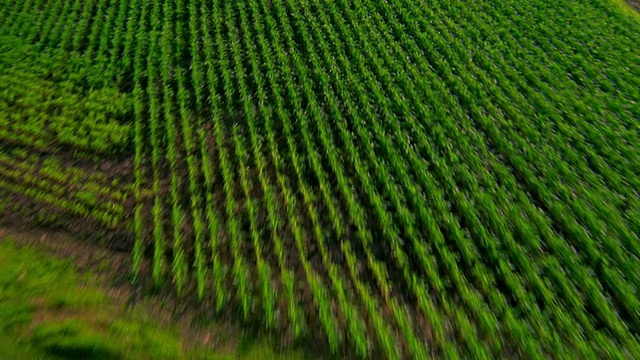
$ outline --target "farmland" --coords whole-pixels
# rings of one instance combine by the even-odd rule
[[[632,358],[640,356],[640,37],[640,15],[620,1],[413,0],[210,0],[0,0],[0,223],[14,227],[54,229],[132,256],[131,281],[172,292],[179,301],[192,302],[228,319],[281,336],[286,344],[312,342],[326,346],[328,355],[349,358],[423,359],[428,358]]]

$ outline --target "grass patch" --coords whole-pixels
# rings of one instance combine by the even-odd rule
[[[249,340],[240,340],[236,349],[216,351],[203,347],[187,346],[181,337],[179,329],[168,327],[156,322],[140,308],[127,311],[104,293],[94,276],[78,273],[70,261],[57,258],[33,246],[18,247],[12,240],[0,238],[0,348],[7,359],[237,359],[296,359],[303,358],[298,353],[278,354],[266,344]]]

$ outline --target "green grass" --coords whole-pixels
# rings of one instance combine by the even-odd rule
[[[138,308],[124,311],[122,306],[106,295],[93,275],[77,273],[71,262],[53,256],[40,249],[32,247],[17,247],[10,239],[0,239],[0,347],[3,359],[192,359],[302,359],[299,353],[278,354],[267,343],[248,338],[244,339],[239,335],[234,349],[216,352],[197,345],[184,345],[185,336],[179,329],[166,326],[149,319],[153,316]],[[224,334],[231,337],[236,334]]]

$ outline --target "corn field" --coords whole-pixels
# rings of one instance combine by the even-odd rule
[[[331,354],[348,358],[425,359],[563,358],[594,359],[640,358],[640,15],[612,0],[477,0],[353,0],[0,0],[0,221],[73,231],[86,237],[105,237],[132,254],[134,279],[149,278],[159,287],[172,287],[178,298],[195,297],[218,312],[231,312],[237,321],[257,323],[265,330],[325,344]]]

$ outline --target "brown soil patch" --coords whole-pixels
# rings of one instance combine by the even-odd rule
[[[626,0],[629,5],[635,10],[640,12],[640,0]]]

